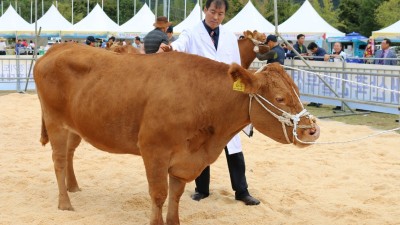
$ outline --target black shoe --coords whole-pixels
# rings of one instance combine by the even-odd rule
[[[245,203],[245,205],[256,205],[260,204],[260,201],[257,199],[249,195],[244,197],[239,198],[235,198],[236,200],[241,201]]]
[[[316,103],[315,102],[311,102],[306,106],[316,106]]]
[[[200,200],[208,197],[210,195],[208,194],[207,194],[196,191],[195,193],[191,195],[191,197],[193,200],[200,201]]]

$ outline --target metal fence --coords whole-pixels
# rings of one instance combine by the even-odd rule
[[[335,62],[315,61],[306,61],[311,65],[313,69],[311,69],[301,60],[292,59],[285,61],[286,70],[298,86],[301,94],[301,98],[303,101],[319,103],[338,106],[345,110],[344,101],[350,108],[359,109],[396,114],[400,114],[400,103],[399,98],[400,94],[400,67],[396,66],[356,63],[349,63],[344,60]],[[265,64],[265,62],[255,61],[251,67],[258,68]],[[357,58],[360,60],[367,60],[362,58]],[[392,60],[400,60],[400,59],[389,59]],[[322,77],[323,81],[318,77]]]
[[[344,110],[343,102],[355,109],[361,109],[394,114],[400,114],[400,66],[394,66],[354,63],[350,63],[344,60],[333,62],[307,61],[314,69],[310,69],[303,61],[292,59],[290,60],[285,60],[285,66],[291,67],[286,69],[299,88],[301,95],[303,101],[313,102],[337,106],[341,106]],[[30,55],[25,56],[5,56],[0,58],[0,90],[7,90],[24,91],[25,87],[29,90],[34,90],[35,86],[32,74],[33,68],[35,62]],[[267,62],[261,62],[256,60],[252,63],[251,68],[259,68]],[[322,77],[323,81],[318,77]]]
[[[5,56],[0,58],[0,90],[10,90],[21,91],[25,90],[25,86],[27,85],[27,90],[34,90],[35,86],[32,74],[33,68],[35,61],[31,59],[34,57],[27,55],[16,55],[12,56]]]

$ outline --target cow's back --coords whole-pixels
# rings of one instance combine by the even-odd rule
[[[182,53],[169,53],[149,55],[122,55],[96,48],[75,44],[67,43],[52,47],[35,65],[34,76],[42,106],[45,120],[60,124],[75,132],[98,148],[111,152],[139,154],[138,147],[138,136],[153,135],[156,141],[161,141],[173,145],[176,140],[185,140],[184,136],[197,131],[199,127],[213,119],[213,114],[217,113],[219,106],[212,103],[216,98],[226,97],[225,90],[231,90],[231,83],[227,82],[228,65],[200,57]]]

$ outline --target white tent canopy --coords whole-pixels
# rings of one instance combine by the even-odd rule
[[[64,30],[67,31],[89,33],[93,33],[94,36],[98,32],[117,32],[119,29],[119,27],[113,20],[112,21],[97,3],[96,5],[93,9],[87,16],[77,23],[72,26],[70,30]]]
[[[37,22],[37,28],[41,27],[41,31],[45,34],[50,31],[55,31],[59,32],[65,30],[71,30],[72,28],[72,24],[63,17],[58,10],[53,4],[49,9]]]
[[[135,16],[119,27],[119,32],[130,32],[141,33],[145,33],[149,32],[154,29],[155,16],[146,3],[145,3],[141,9],[137,12]]]
[[[278,26],[278,33],[296,36],[298,34],[305,34],[307,39],[307,35],[312,35],[319,34],[320,36],[331,37],[336,37],[345,36],[345,33],[341,32],[326,22],[316,11],[309,2],[310,1],[306,0],[300,8],[288,19],[284,22]],[[286,39],[291,39],[290,37]]]
[[[202,18],[204,18],[205,17],[203,12],[201,10],[198,1],[195,6],[187,18],[180,23],[174,27],[173,31],[177,33],[181,33],[183,30],[194,26],[201,21],[200,15],[200,11],[202,14]]]
[[[250,0],[240,12],[233,18],[224,25],[224,27],[230,30],[235,33],[243,33],[243,31],[248,30],[252,30],[250,31],[256,30],[259,32],[267,33],[271,33],[274,32],[275,28],[272,24],[265,19],[254,6],[251,2],[251,0]]]
[[[30,31],[34,30],[34,26],[26,21],[16,12],[14,8],[10,5],[6,11],[0,18],[0,33],[8,33],[13,32],[15,35],[15,32],[20,31]]]
[[[379,39],[388,38],[393,39],[396,41],[400,41],[400,20],[395,23],[387,27],[377,31],[373,31],[372,34],[373,37],[379,40]]]

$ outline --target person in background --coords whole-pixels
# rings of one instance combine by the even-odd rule
[[[317,57],[312,60],[316,61],[327,61],[329,60],[329,56],[326,52],[325,49],[319,47],[315,42],[311,42],[308,46],[307,49],[311,51],[313,56],[315,56]]]
[[[191,28],[183,30],[178,39],[170,44],[170,46],[161,46],[162,50],[167,51],[174,50],[198,55],[220,62],[230,64],[235,62],[240,65],[241,62],[237,38],[231,31],[225,29],[221,24],[229,7],[227,0],[207,0],[203,11],[205,15],[205,19],[195,25]],[[236,134],[224,149],[227,161],[232,187],[235,192],[235,199],[243,202],[247,205],[257,205],[261,202],[249,194],[245,173],[245,163],[240,140],[239,134]],[[195,193],[191,196],[193,200],[199,201],[209,196],[210,174],[210,166],[207,166],[195,181],[196,185]]]
[[[139,49],[139,50],[141,54],[145,54],[143,42],[142,44],[141,40],[139,36],[136,36],[134,40],[134,43],[131,45],[133,46],[138,49]]]
[[[6,55],[6,46],[7,48],[6,44],[6,40],[4,38],[0,38],[0,55]]]
[[[335,42],[334,45],[332,55],[331,53],[329,61],[334,62],[341,62],[346,60],[347,56],[347,54],[343,51],[342,44],[339,42]]]
[[[375,43],[374,38],[370,37],[368,41],[368,43],[364,52],[363,57],[366,58],[370,58],[374,57],[375,51]],[[365,63],[368,64],[373,64],[374,61],[371,59],[365,59]]]
[[[168,37],[169,44],[176,40],[176,37],[173,36],[173,26],[169,26],[166,32],[166,33]]]
[[[18,55],[22,54],[24,51],[24,45],[23,47],[22,43],[20,39],[18,39],[16,44],[15,45],[15,54]]]
[[[29,45],[33,50],[35,48],[35,44],[31,39]]]
[[[390,50],[391,40],[387,38],[384,38],[381,44],[381,49],[375,52],[375,58],[380,58],[382,59],[375,59],[375,64],[386,65],[397,65],[397,60],[384,60],[383,58],[392,58],[396,59],[397,58],[396,53]]]
[[[285,54],[286,59],[291,59],[295,56],[297,55],[293,52],[293,42],[290,40],[286,41],[290,44],[288,45],[287,45],[284,43],[286,47]]]
[[[95,47],[95,43],[96,41],[94,37],[92,36],[88,36],[86,39],[86,43],[85,41],[86,45],[88,45],[94,47]]]
[[[144,38],[144,49],[146,54],[157,53],[159,52],[163,52],[163,50],[159,47],[164,46],[169,44],[168,37],[166,33],[167,28],[172,25],[171,24],[165,16],[158,16],[154,25],[155,29],[149,32]]]
[[[305,35],[304,34],[301,34],[297,35],[297,40],[296,44],[293,45],[293,48],[302,56],[308,56],[308,52],[306,46],[304,44],[305,39]]]
[[[285,56],[285,52],[284,50],[279,44],[276,36],[272,34],[267,36],[266,43],[270,49],[270,51],[266,53],[262,54],[263,53],[256,53],[256,57],[260,60],[267,60],[267,63],[271,63],[278,62],[282,65],[284,65]]]

